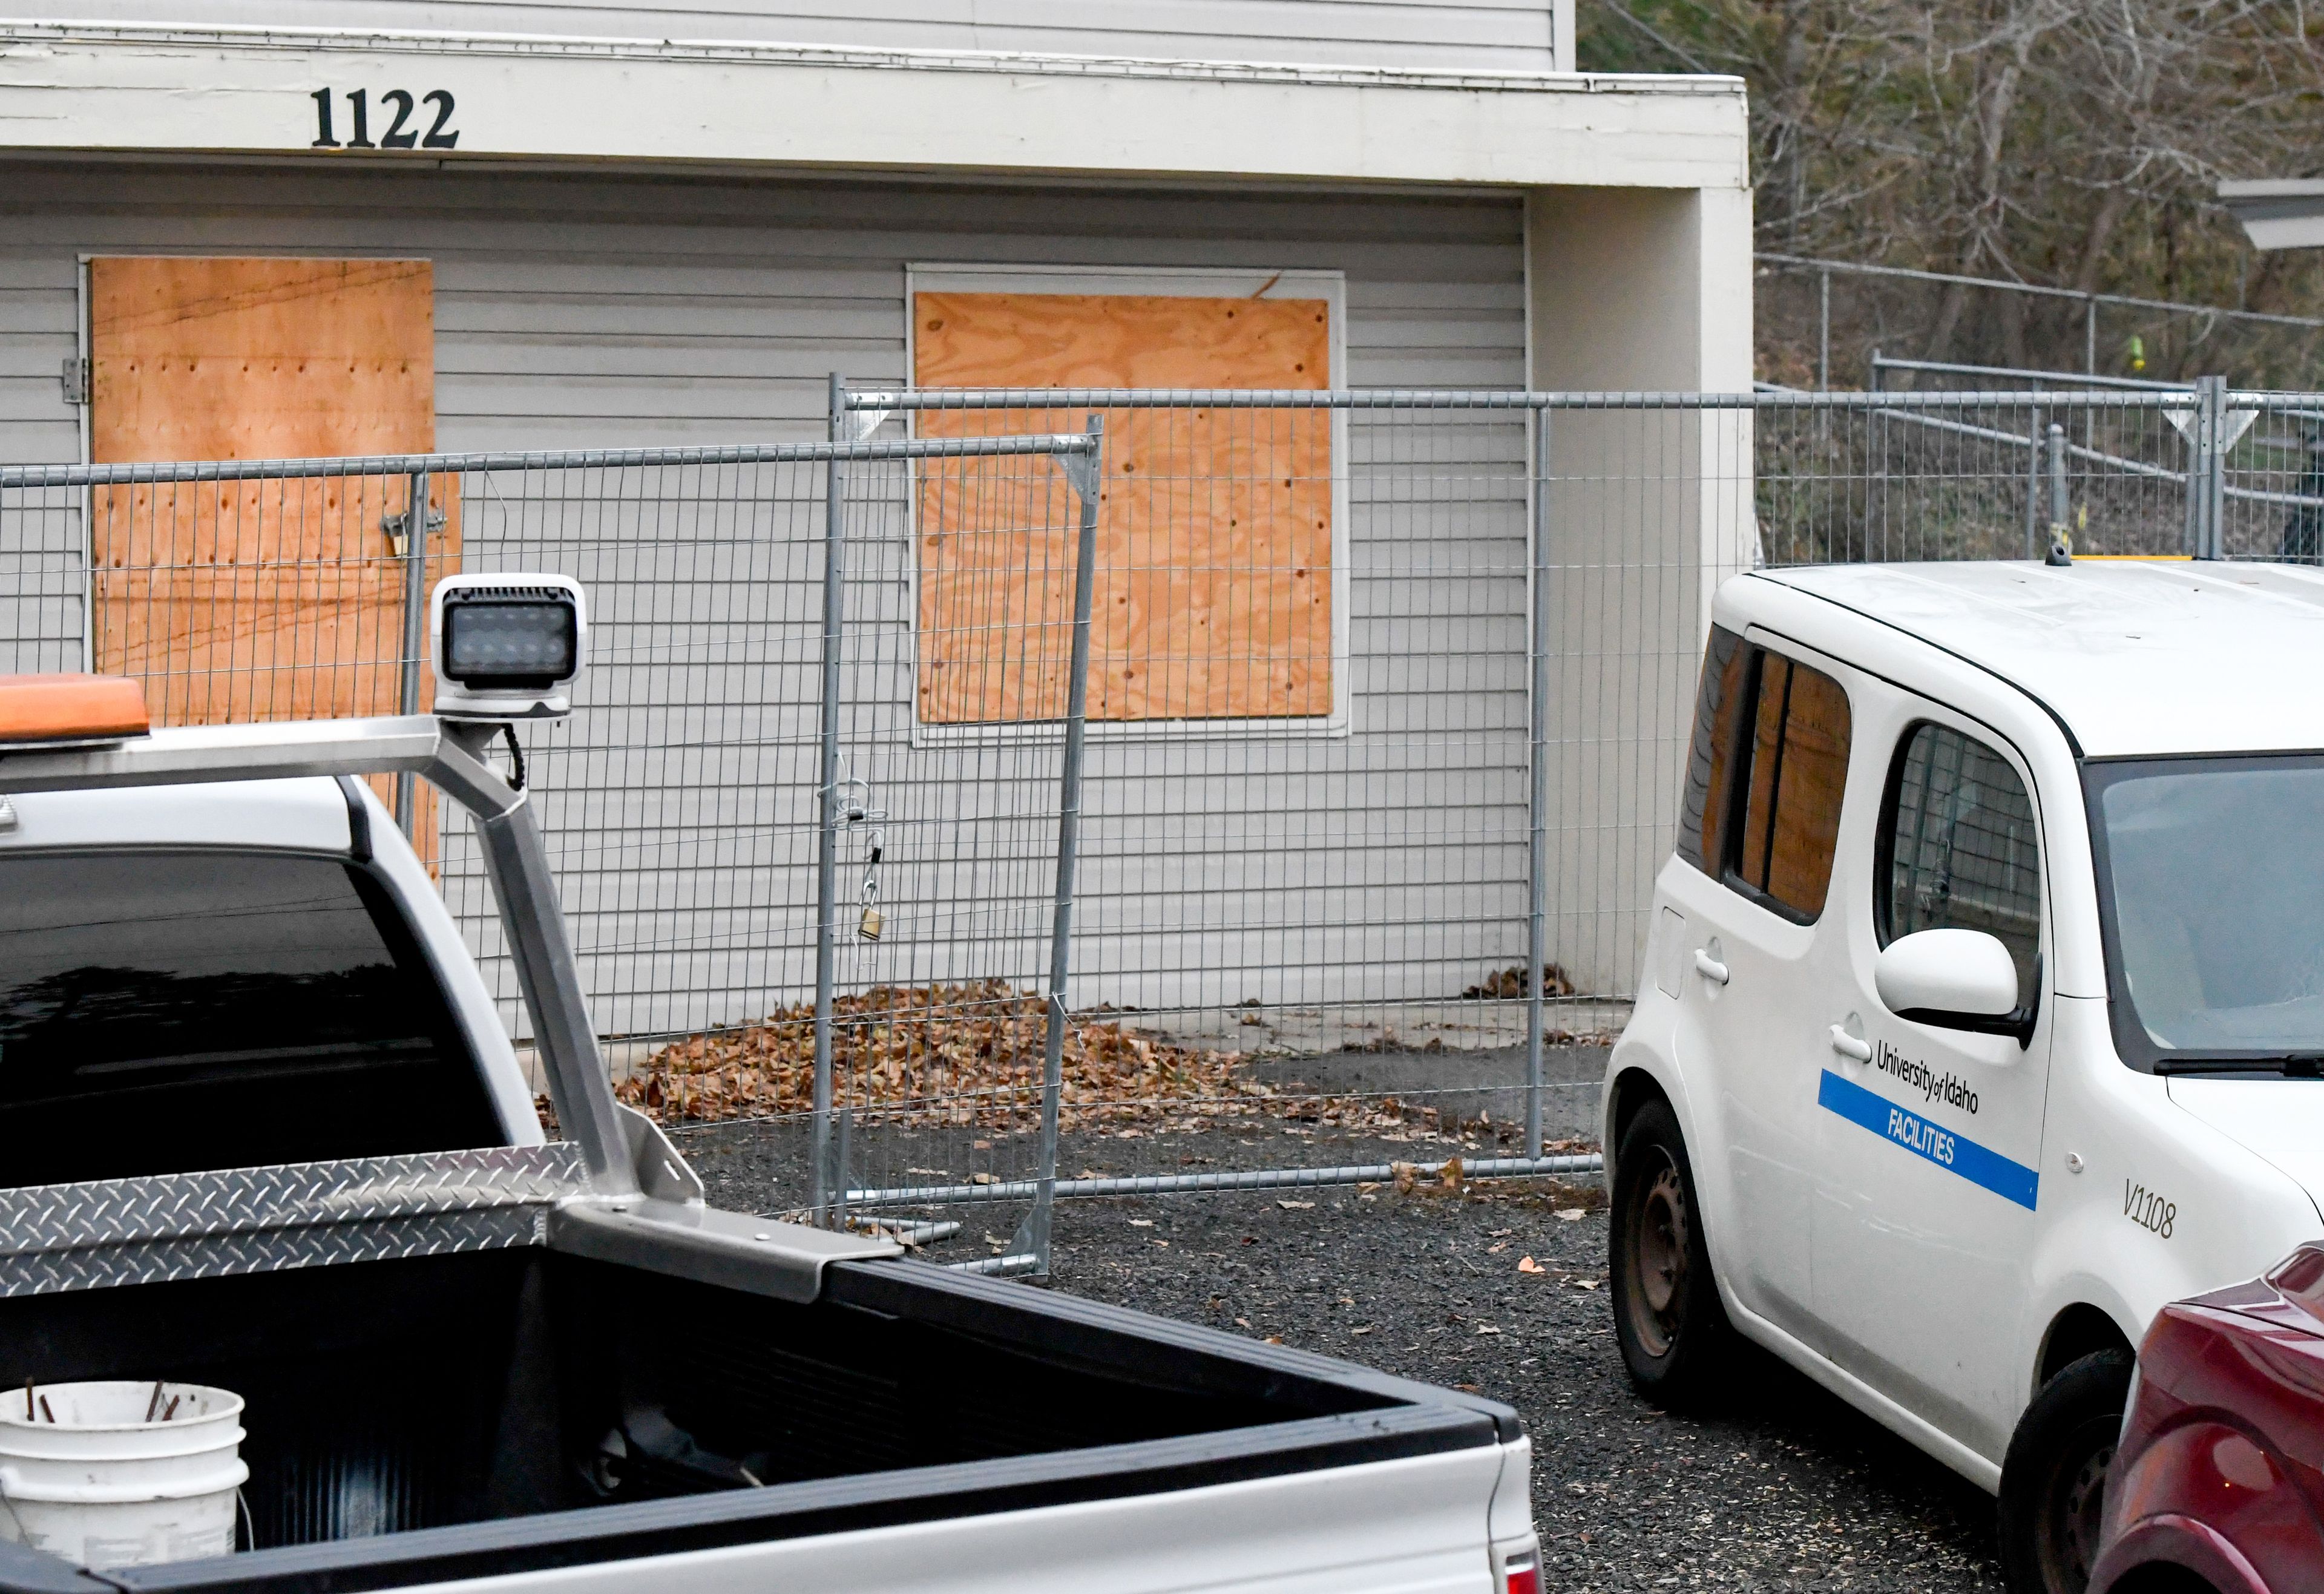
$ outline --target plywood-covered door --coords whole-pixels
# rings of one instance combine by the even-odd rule
[[[339,476],[309,479],[130,486],[99,490],[92,498],[93,637],[96,668],[142,677],[157,723],[196,724],[393,713],[400,709],[406,574],[389,521],[405,516],[410,487],[404,478]],[[120,257],[90,262],[91,456],[98,463],[289,458],[429,452],[434,446],[432,270],[426,261]],[[437,482],[429,497],[447,522],[429,540],[428,582],[457,567],[458,527],[448,481]],[[434,810],[424,791],[414,834],[424,857],[435,854]]]

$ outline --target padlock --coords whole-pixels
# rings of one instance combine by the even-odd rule
[[[868,941],[879,941],[884,927],[884,917],[877,904],[879,896],[877,869],[884,854],[884,837],[876,830],[872,835],[862,889],[862,908],[859,921],[859,937]]]

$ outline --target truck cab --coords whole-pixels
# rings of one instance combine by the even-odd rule
[[[1638,1001],[1603,1083],[1616,1330],[1634,1382],[1674,1405],[1717,1380],[1735,1334],[1777,1354],[1999,1498],[2005,1568],[2015,1590],[2078,1591],[2087,1580],[2135,1346],[2164,1304],[2255,1275],[2324,1223],[2324,577],[2302,567],[2163,561],[1864,566],[1749,574],[1715,594],[1673,854],[1658,875]]]

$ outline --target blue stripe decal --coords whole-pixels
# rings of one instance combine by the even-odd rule
[[[2036,1171],[1893,1104],[1884,1097],[1826,1069],[1821,1074],[1818,1105],[1967,1180],[2030,1210],[2035,1208],[2038,1176]]]

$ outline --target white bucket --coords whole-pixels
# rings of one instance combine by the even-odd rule
[[[33,1416],[27,1420],[27,1390],[0,1390],[0,1534],[91,1569],[140,1565],[228,1554],[235,1550],[237,1494],[249,1471],[239,1457],[241,1397],[225,1389],[182,1384],[152,1381],[95,1381],[38,1386],[28,1392]]]

